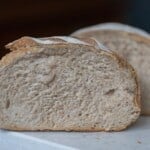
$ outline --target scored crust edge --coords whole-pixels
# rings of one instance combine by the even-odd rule
[[[74,44],[88,46],[92,47],[94,52],[99,52],[103,51],[104,53],[103,55],[107,54],[108,55],[118,63],[120,67],[124,68],[124,67],[129,69],[132,74],[133,79],[134,78],[136,85],[135,93],[135,97],[133,102],[134,104],[138,109],[137,114],[138,112],[140,116],[141,110],[141,101],[140,103],[141,97],[139,83],[137,75],[133,67],[129,64],[128,64],[126,60],[125,60],[116,53],[110,50],[108,50],[104,45],[104,47],[100,44],[95,41],[94,39],[90,38],[84,38],[66,37],[68,38],[75,39],[81,41],[76,43],[67,41],[65,40],[61,40],[64,38],[60,36],[54,36],[56,37],[42,38],[40,39],[45,40],[55,40],[55,42],[51,43],[46,43],[48,44],[57,45],[55,46],[70,44]],[[0,61],[0,67],[5,67],[9,65],[15,61],[19,59],[27,54],[40,52],[40,49],[46,44],[44,43],[38,43],[36,39],[35,41],[35,38],[29,37],[23,37],[19,39],[14,41],[14,42],[7,44],[6,47],[7,48],[11,49],[11,52],[4,56]],[[2,128],[7,130],[22,131],[36,131],[48,130],[52,131],[56,130],[57,131],[90,131],[88,132],[95,131],[120,131],[125,129],[137,120],[138,118],[137,118],[131,122],[132,123],[126,125],[123,127],[111,130],[109,130],[102,128],[96,128],[96,129],[88,127],[90,128],[81,129],[79,128],[74,128],[70,130],[66,129],[41,129],[31,129],[25,128],[11,127],[7,126],[6,128]],[[98,49],[100,51],[95,51]]]

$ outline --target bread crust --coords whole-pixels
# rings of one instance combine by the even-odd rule
[[[92,33],[96,31],[116,31],[128,33],[132,33],[138,35],[140,35],[147,38],[150,38],[150,34],[147,32],[139,28],[135,27],[125,24],[114,22],[109,22],[107,23],[103,23],[87,27],[83,28],[80,29],[72,33],[71,35],[78,35],[90,32],[92,32]]]
[[[77,38],[83,42],[85,42],[85,45],[84,44],[76,43],[70,43],[67,41],[60,40],[58,36],[58,40],[56,39],[54,40],[58,42],[50,45],[53,46],[65,46],[69,44],[73,46],[74,44],[78,45],[90,46],[95,53],[104,55],[108,55],[116,61],[117,61],[121,69],[122,68],[128,68],[131,72],[136,84],[135,94],[134,103],[135,107],[139,108],[137,113],[140,113],[141,111],[140,95],[140,91],[138,79],[135,71],[132,66],[127,63],[124,59],[119,56],[114,52],[98,47],[98,45],[94,40],[86,38]],[[49,45],[41,44],[40,44],[35,41],[34,41],[32,37],[22,37],[22,38],[6,45],[6,48],[8,48],[13,52],[11,52],[5,56],[0,60],[0,67],[6,67],[9,65],[10,65],[23,57],[27,54],[32,54],[41,52],[41,47],[46,47]],[[86,131],[90,132],[101,131],[108,131],[107,129],[99,128],[93,128],[89,127],[89,128],[82,129],[78,128],[66,129],[59,128],[55,129],[45,129],[48,130],[52,130],[63,131],[61,130],[70,131]],[[3,129],[19,131],[25,131],[44,130],[42,127],[42,126],[37,129],[22,128],[15,126],[6,126],[8,127],[3,127]],[[114,129],[111,131],[120,131],[125,129],[130,125],[126,125],[121,128]],[[55,38],[51,37],[53,38],[49,38],[50,40]],[[134,121],[130,123],[132,124]],[[96,50],[99,49],[99,51]]]
[[[114,132],[118,131],[118,132],[126,129],[128,126],[124,126],[123,128],[119,128],[111,130],[107,130],[103,128],[91,128],[91,127],[83,129],[79,128],[65,129],[67,128],[62,129],[62,127],[61,127],[57,129],[41,129],[43,128],[39,129],[32,129],[24,128],[12,127],[4,128],[5,130],[9,130],[13,131],[11,130],[16,131],[68,131],[73,132],[71,131],[80,132],[96,132],[103,131],[107,132],[116,131]]]
[[[107,132],[116,131],[114,132],[118,131],[116,132],[122,131],[128,129],[126,128],[133,124],[136,120],[135,121],[130,123],[131,124],[125,125],[123,127],[111,129],[112,130],[103,128],[92,127],[88,126],[90,127],[88,129],[87,127],[83,129],[75,127],[69,128],[68,129],[66,128],[63,129],[61,126],[53,129],[43,129],[43,127],[39,127],[38,129],[24,128],[26,127],[21,128],[16,126],[11,127],[13,126],[8,126],[2,129],[8,130],[19,131],[68,131],[73,132],[71,131],[80,132],[96,132],[103,131]]]

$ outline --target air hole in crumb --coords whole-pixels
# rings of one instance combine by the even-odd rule
[[[90,114],[86,114],[87,118],[89,115]]]
[[[130,103],[126,102],[127,105]]]
[[[110,79],[110,77],[108,76],[104,76],[104,79]]]
[[[130,94],[132,94],[134,91],[132,89],[126,88],[125,90]]]
[[[94,127],[96,127],[96,124],[94,124]]]
[[[10,101],[8,99],[6,102],[6,109],[8,109],[10,105]]]
[[[33,96],[38,96],[38,93],[37,93]]]
[[[112,95],[115,91],[115,89],[111,89],[104,94],[106,95]]]
[[[20,74],[18,74],[17,73],[16,78],[18,78],[22,75]]]
[[[83,113],[79,113],[78,116],[81,116],[82,114]]]
[[[68,119],[70,116],[71,115],[67,115]]]
[[[71,60],[72,62],[75,61],[76,58],[72,58]]]
[[[121,104],[117,104],[118,108]]]

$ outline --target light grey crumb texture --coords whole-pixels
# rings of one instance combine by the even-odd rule
[[[7,129],[41,130],[103,130],[114,130],[123,129],[138,118],[139,114],[139,108],[134,104],[136,89],[137,85],[129,69],[120,67],[119,63],[113,59],[105,52],[99,52],[98,54],[90,50],[90,48],[77,45],[75,46],[70,46],[59,48],[56,47],[52,48],[50,47],[45,49],[39,53],[28,54],[9,65],[0,69],[0,127]],[[52,55],[51,51],[58,51],[65,52],[62,54],[58,53],[58,54]]]

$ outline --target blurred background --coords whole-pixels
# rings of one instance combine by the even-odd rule
[[[44,37],[56,35],[68,35],[79,28],[100,23],[105,22],[120,22],[129,24],[134,26],[139,27],[149,32],[150,32],[150,0],[12,0],[0,0],[0,58],[9,51],[4,48],[4,45],[22,36]]]

